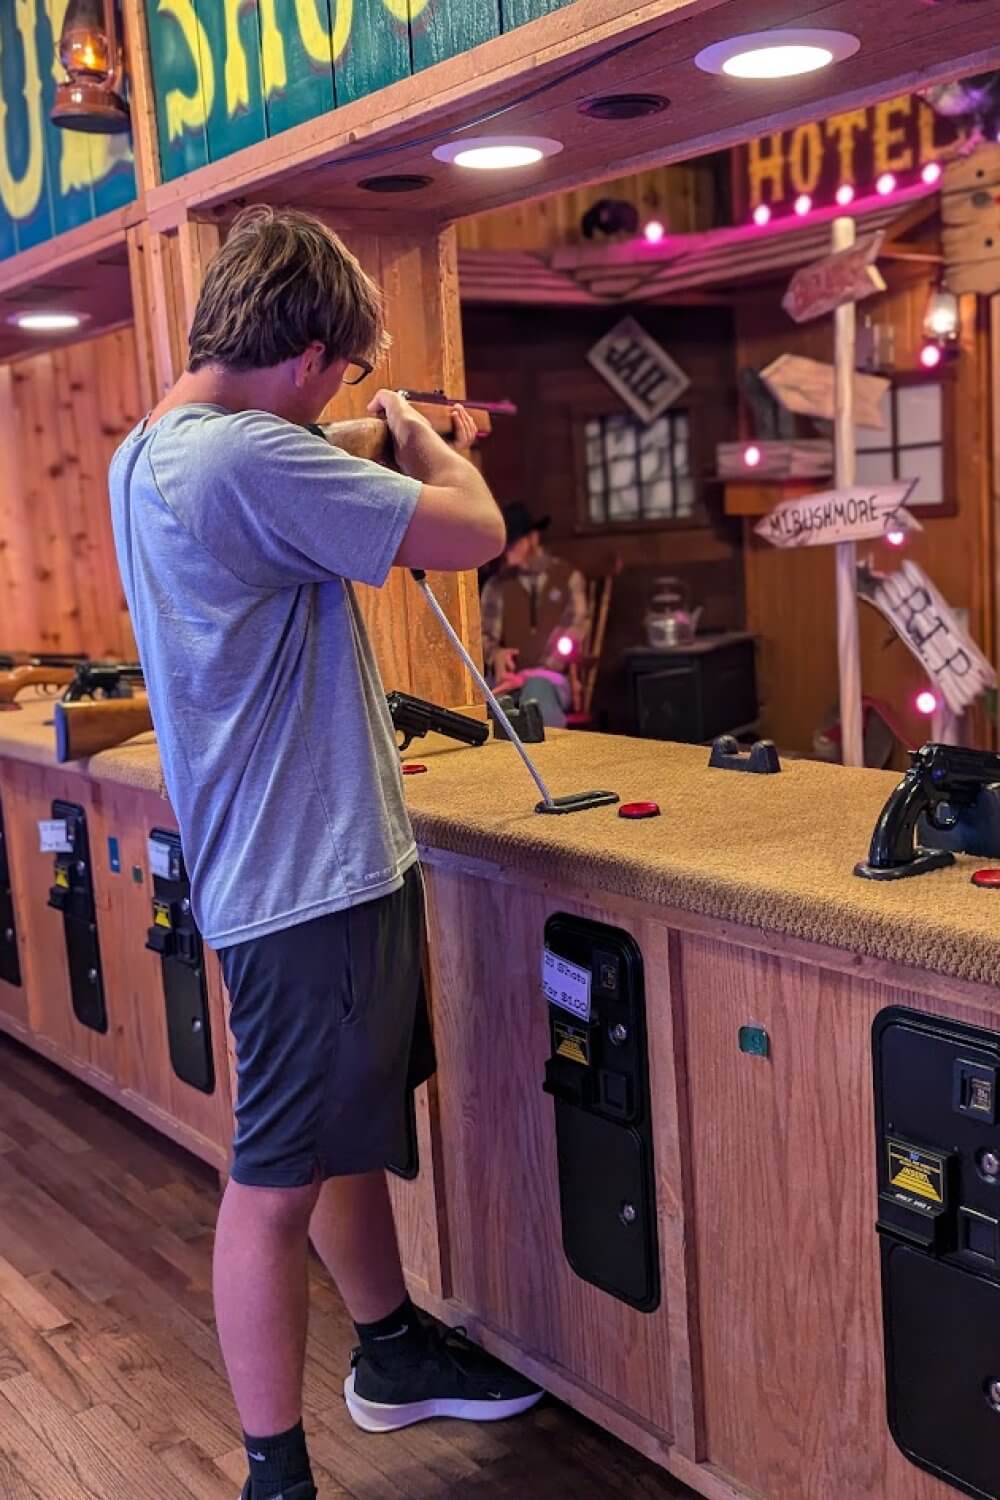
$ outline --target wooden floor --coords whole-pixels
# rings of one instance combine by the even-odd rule
[[[246,1473],[239,1428],[216,1348],[210,1298],[210,1257],[218,1188],[208,1170],[113,1106],[10,1041],[0,1037],[0,1500],[232,1500]],[[551,1401],[516,1422],[478,1428],[458,1423],[428,1424],[391,1437],[368,1437],[352,1427],[340,1394],[352,1339],[350,1320],[319,1268],[313,1283],[313,1326],[305,1393],[309,1439],[322,1499],[408,1500],[412,1497],[466,1496],[473,1500],[597,1499],[610,1495],[678,1500],[691,1494],[595,1427]]]

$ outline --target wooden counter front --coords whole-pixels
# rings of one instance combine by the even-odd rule
[[[417,1095],[420,1176],[393,1188],[408,1279],[416,1300],[452,1323],[464,1322],[484,1344],[713,1500],[944,1500],[956,1492],[911,1465],[892,1443],[885,1420],[870,1033],[877,1012],[896,1004],[997,1028],[997,992],[988,981],[1000,957],[999,897],[970,887],[968,862],[924,878],[874,888],[850,874],[894,777],[793,762],[772,779],[706,771],[707,751],[594,736],[552,736],[537,757],[556,794],[599,786],[661,802],[661,819],[628,825],[610,808],[553,819],[534,814],[535,794],[510,746],[420,752],[429,773],[406,782],[426,876],[438,1076]],[[229,1092],[193,1101],[165,1062],[157,963],[144,949],[150,885],[131,881],[131,867],[145,868],[145,836],[166,817],[154,745],[145,741],[64,771],[48,765],[26,721],[0,723],[0,775],[26,977],[24,993],[2,993],[0,1023],[214,1160],[227,1142]],[[562,1246],[553,1102],[542,1086],[550,1039],[540,976],[545,921],[556,911],[592,919],[631,933],[643,955],[662,1298],[653,1313],[640,1312],[583,1281],[571,1270]],[[35,826],[56,794],[88,805],[112,1027],[106,1039],[81,1033],[69,1010],[59,917],[45,907],[52,860],[38,854]],[[737,1039],[748,1024],[767,1030],[770,1056],[745,1055]],[[122,874],[104,869],[110,835],[120,839]],[[212,999],[222,1045],[222,987]]]

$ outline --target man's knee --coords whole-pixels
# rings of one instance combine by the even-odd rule
[[[227,1197],[240,1214],[252,1219],[257,1231],[296,1238],[306,1233],[320,1192],[321,1185],[318,1178],[307,1186],[283,1188],[250,1186],[230,1180],[226,1190]]]

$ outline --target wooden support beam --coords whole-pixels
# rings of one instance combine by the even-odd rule
[[[129,104],[132,122],[132,134],[139,197],[161,183],[155,89],[151,64],[147,16],[144,0],[122,0],[122,12],[127,69],[130,82]]]

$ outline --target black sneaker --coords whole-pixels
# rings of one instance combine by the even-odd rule
[[[318,1492],[311,1483],[300,1483],[283,1492],[276,1500],[317,1500]],[[252,1481],[248,1478],[241,1495],[240,1500],[251,1500],[252,1494]]]
[[[499,1421],[527,1411],[541,1400],[544,1391],[470,1343],[462,1329],[442,1330],[429,1328],[427,1352],[420,1361],[401,1369],[390,1369],[374,1361],[362,1348],[352,1354],[352,1370],[345,1383],[346,1403],[353,1421],[367,1432],[390,1432],[437,1416],[473,1421]]]

